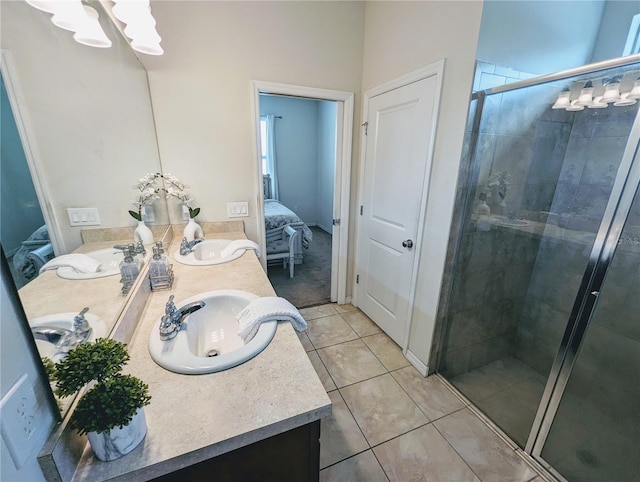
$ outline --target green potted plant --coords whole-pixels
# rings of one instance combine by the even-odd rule
[[[97,458],[104,461],[114,460],[133,450],[143,439],[147,430],[143,407],[150,403],[149,387],[139,379],[131,375],[121,373],[123,365],[130,359],[125,344],[111,339],[100,339],[90,342],[82,343],[68,353],[64,358],[48,369],[56,383],[55,393],[62,397],[70,396],[91,383],[91,387],[81,397],[70,419],[71,427],[77,430],[81,435],[86,433]]]

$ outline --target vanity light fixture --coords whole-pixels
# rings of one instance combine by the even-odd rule
[[[602,97],[602,102],[611,103],[617,102],[621,99],[619,90],[620,86],[620,77],[615,77],[605,82],[605,89],[604,93]]]
[[[595,109],[604,108],[608,107],[608,104],[606,102],[602,102],[602,96],[597,96],[595,97],[594,97],[593,101],[590,105],[586,106],[591,109]]]
[[[570,98],[571,94],[571,92],[567,90],[559,93],[559,94],[556,101],[552,107],[552,109],[565,109],[571,106]]]
[[[640,78],[634,82],[632,90],[628,93],[627,98],[629,99],[633,99],[637,100],[640,99]]]
[[[581,90],[578,98],[575,102],[575,105],[580,106],[589,106],[593,101],[593,85],[591,81],[587,81],[585,85]]]
[[[98,12],[93,8],[84,4],[79,0],[25,0],[30,6],[53,15],[51,20],[56,26],[74,32],[73,38],[81,44],[100,48],[107,48],[111,46],[111,42],[100,25]],[[131,41],[131,47],[139,52],[151,55],[160,55],[164,53],[160,45],[161,39],[155,28],[156,22],[152,15],[149,0],[113,0],[115,4],[112,9],[113,15],[125,24],[124,33]]]
[[[576,111],[580,111],[584,110],[584,106],[580,105],[578,105],[576,100],[575,100],[570,103],[570,105],[564,110],[572,112]]]

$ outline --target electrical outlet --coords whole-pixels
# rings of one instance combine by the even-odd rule
[[[38,411],[38,405],[36,397],[27,375],[25,373],[10,389],[0,402],[0,423],[3,439],[5,441],[17,469],[22,467],[36,446],[41,443],[40,437],[36,436],[36,415]]]

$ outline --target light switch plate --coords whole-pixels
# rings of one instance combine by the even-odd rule
[[[227,214],[229,218],[240,217],[249,217],[248,202],[234,202],[232,203],[227,203]]]
[[[97,208],[67,208],[68,217],[69,217],[70,226],[88,226],[99,225],[101,224],[99,214]]]

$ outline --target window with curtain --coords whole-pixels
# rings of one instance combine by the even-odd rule
[[[261,116],[260,123],[262,174],[270,176],[271,184],[271,199],[279,199],[276,155],[275,136],[275,115],[267,115]]]

